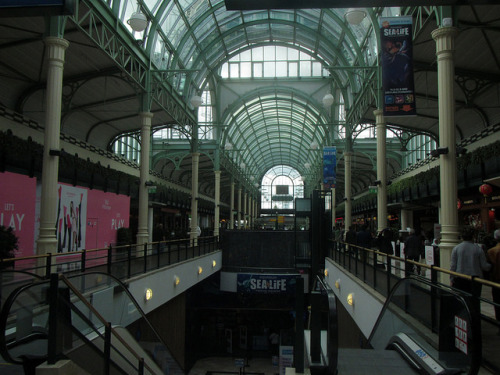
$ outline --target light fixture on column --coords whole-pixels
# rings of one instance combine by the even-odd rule
[[[445,27],[452,27],[453,25],[453,19],[451,18],[443,18],[442,22],[442,26]]]
[[[145,14],[141,12],[140,7],[138,3],[138,7],[136,12],[133,12],[130,18],[127,22],[129,24],[133,31],[137,32],[141,32],[145,30],[148,24],[148,22],[147,18]]]
[[[364,19],[366,17],[366,13],[363,9],[359,8],[349,8],[346,12],[345,14],[345,18],[349,24],[354,25],[359,25]]]
[[[224,147],[224,149],[229,151],[233,149],[233,145],[230,143],[226,143]]]
[[[433,157],[438,157],[441,155],[443,155],[448,154],[449,150],[448,147],[439,147],[436,149],[431,151],[430,154]]]
[[[242,163],[241,161],[240,166],[241,169],[245,169],[246,167],[246,165],[243,161]]]
[[[311,164],[307,162],[304,164],[304,166],[307,170],[308,169],[311,167]]]
[[[315,141],[314,141],[310,144],[310,148],[314,150],[318,149],[319,146],[317,142]]]
[[[196,109],[202,105],[203,104],[203,100],[201,96],[195,95],[191,98],[190,104]]]
[[[324,107],[327,108],[331,107],[334,102],[334,98],[332,94],[330,93],[329,93],[325,95],[322,100],[323,104]]]

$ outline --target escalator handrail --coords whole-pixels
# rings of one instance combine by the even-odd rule
[[[59,278],[78,298],[96,317],[101,323],[105,327],[110,328],[111,332],[119,341],[137,360],[137,361],[141,361],[141,357],[135,351],[121,336],[111,325],[111,323],[107,322],[102,316],[88,301],[74,286],[68,279],[64,274],[58,274]],[[154,370],[146,363],[144,363],[145,368],[146,368],[151,372],[149,373],[154,373]]]
[[[111,274],[100,272],[86,272],[79,275],[64,276],[71,282],[71,279],[84,275],[86,276],[91,275],[104,275],[112,279],[118,284],[127,295],[144,322],[148,325],[148,329],[150,329],[155,336],[156,340],[167,349],[168,347],[162,338],[146,316],[144,312],[123,281]],[[172,357],[176,364],[178,368],[182,368],[178,362],[176,358]]]
[[[338,318],[336,301],[336,297],[334,292],[324,281],[318,274],[314,280],[314,281],[312,290],[316,290],[318,285],[323,295],[325,293],[328,301],[328,318],[327,341],[327,350],[328,372],[330,374],[334,374],[337,372],[338,362],[338,352],[339,348],[338,337]]]
[[[21,293],[30,288],[36,284],[45,283],[49,282],[46,279],[37,281],[22,285],[14,289],[7,298],[5,302],[0,311],[0,353],[5,360],[10,363],[17,364],[22,364],[23,362],[15,359],[11,357],[8,349],[5,335],[7,327],[7,322],[12,305]]]
[[[471,318],[472,325],[477,328],[472,341],[469,342],[469,352],[472,353],[471,358],[471,364],[469,372],[469,375],[477,374],[481,364],[481,340],[477,340],[475,336],[480,335],[480,317],[477,312],[474,312],[464,298],[464,292],[459,291],[447,285],[437,282],[433,282],[425,278],[415,275],[408,275],[407,277],[399,279],[395,284],[389,293],[385,301],[380,313],[368,339],[367,342],[370,343],[382,320],[385,312],[391,303],[392,298],[395,294],[400,284],[413,280],[419,283],[424,284],[431,288],[437,288],[438,290],[445,291],[460,300]]]
[[[23,364],[23,361],[12,357],[9,352],[5,336],[9,314],[12,307],[19,295],[35,285],[48,284],[50,281],[46,279],[41,279],[18,287],[12,291],[5,302],[0,314],[0,353],[6,361],[15,364]],[[58,273],[58,278],[67,285],[83,304],[84,303],[101,322],[105,326],[109,324],[89,302],[71,282],[70,279],[84,275],[95,274],[103,274],[98,272],[90,272],[77,275],[73,275],[68,277]],[[108,274],[104,274],[108,277],[112,278],[117,284],[121,285],[122,289],[128,296],[141,316],[155,335],[158,342],[167,347],[157,332],[152,326],[142,310],[123,283],[115,277]],[[111,333],[139,360],[142,360],[139,356],[117,332],[114,328],[110,326]],[[29,337],[33,338],[41,338],[37,335]],[[151,371],[150,367],[145,364],[143,365]]]

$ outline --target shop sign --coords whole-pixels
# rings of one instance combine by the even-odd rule
[[[285,293],[287,294],[295,292],[295,287],[297,275],[288,275],[242,274],[237,274],[237,291],[242,293],[263,294],[281,294]]]

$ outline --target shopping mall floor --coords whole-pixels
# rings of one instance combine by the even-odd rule
[[[206,375],[208,372],[217,375],[220,373],[224,374],[231,373],[239,374],[239,369],[236,365],[236,359],[229,357],[211,357],[198,360],[190,371],[188,375]],[[244,368],[244,374],[251,374],[274,375],[279,373],[279,366],[273,366],[271,357],[266,358],[255,358],[249,359],[247,364],[248,366]]]

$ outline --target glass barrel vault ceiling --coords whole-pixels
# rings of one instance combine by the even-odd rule
[[[153,19],[148,30],[139,35],[156,68],[180,72],[175,76],[180,77],[177,87],[186,98],[210,86],[212,90],[220,80],[220,71],[223,64],[241,52],[262,45],[278,45],[291,47],[308,53],[325,68],[338,67],[330,70],[332,80],[330,90],[341,89],[345,106],[349,106],[349,90],[359,91],[361,77],[342,67],[359,66],[374,66],[377,58],[377,44],[373,26],[380,10],[370,8],[362,25],[350,26],[344,18],[346,9],[310,9],[286,10],[227,11],[223,0],[139,0],[140,7]],[[262,176],[265,171],[275,165],[292,165],[306,174],[304,165],[316,165],[321,156],[318,150],[311,150],[310,143],[327,144],[333,138],[325,124],[334,121],[317,100],[301,97],[297,93],[274,90],[269,91],[264,81],[261,91],[238,106],[231,107],[232,111],[216,114],[226,129],[218,131],[218,141],[231,143],[236,152],[231,155],[236,164],[244,161],[253,174]],[[121,1],[123,21],[137,8],[137,2],[129,0]]]

